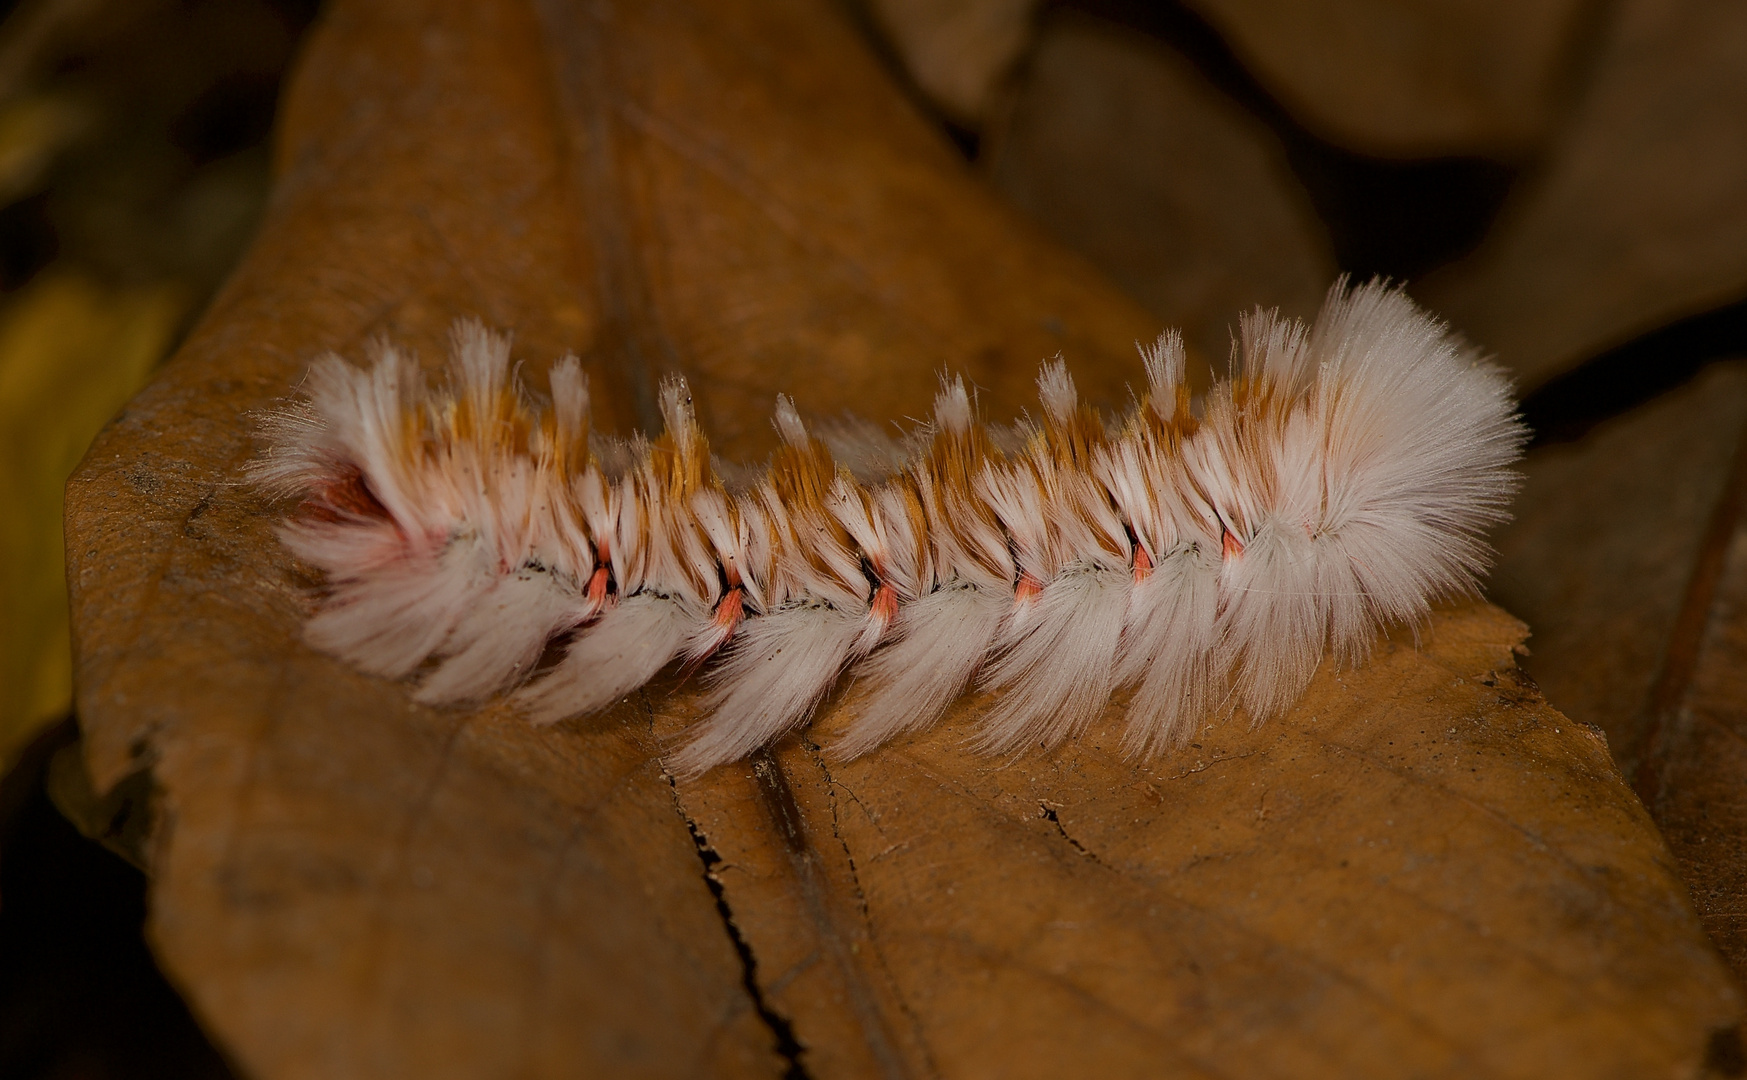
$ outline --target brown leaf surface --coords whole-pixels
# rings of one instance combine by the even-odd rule
[[[1650,700],[1710,518],[1726,485],[1735,448],[1747,418],[1747,363],[1715,368],[1679,391],[1602,425],[1576,441],[1531,449],[1524,466],[1525,485],[1514,507],[1515,519],[1493,539],[1500,555],[1488,586],[1488,596],[1529,623],[1531,655],[1523,663],[1554,705],[1573,718],[1602,727],[1617,758],[1629,765],[1641,751]]]
[[[1637,789],[1663,829],[1693,895],[1703,925],[1739,977],[1747,980],[1747,432],[1745,428],[1729,489],[1719,501],[1708,551],[1698,560],[1682,614],[1691,631],[1670,636],[1671,661],[1665,665],[1646,750],[1635,775]]]
[[[1491,590],[1495,598],[1529,617],[1535,629],[1528,666],[1554,702],[1572,717],[1599,724],[1671,845],[1705,927],[1739,976],[1747,976],[1747,727],[1741,674],[1747,667],[1747,520],[1743,516],[1747,439],[1747,362],[1716,365],[1689,385],[1603,426],[1576,442],[1531,451],[1519,518],[1499,535],[1501,558]]]
[[[569,347],[583,352],[609,424],[647,424],[653,375],[673,367],[690,375],[719,447],[744,458],[767,446],[763,415],[779,387],[813,411],[918,416],[941,365],[969,371],[997,417],[1023,403],[1036,360],[1062,348],[1093,398],[1118,400],[1153,321],[997,205],[892,89],[837,11],[824,3],[397,2],[337,4],[311,44],[285,106],[278,190],[256,246],[183,351],[95,445],[68,491],[69,562],[87,759],[99,792],[148,767],[160,788],[150,931],[164,965],[235,1060],[257,1076],[781,1075],[794,1055],[812,1075],[1694,1075],[1709,1045],[1732,1037],[1742,1003],[1700,934],[1663,846],[1591,732],[1564,720],[1516,683],[1510,656],[1521,626],[1484,605],[1441,612],[1418,649],[1396,643],[1356,673],[1325,672],[1293,717],[1257,732],[1218,726],[1190,753],[1138,768],[1112,758],[1097,739],[1000,767],[958,749],[964,713],[932,734],[828,773],[805,741],[676,791],[656,754],[691,707],[658,691],[601,718],[537,731],[500,707],[467,713],[415,708],[401,686],[361,677],[298,642],[312,582],[276,548],[272,510],[236,481],[251,450],[248,413],[282,394],[316,352],[386,333],[436,354],[450,319],[469,312],[514,329],[534,372]]]
[[[1227,358],[1234,314],[1260,304],[1300,317],[1313,317],[1336,270],[1328,239],[1273,132],[1205,80],[1186,58],[1117,25],[1076,12],[1059,11],[1044,20],[1009,114],[996,126],[985,150],[986,170],[997,189],[1069,246],[1085,254],[1162,320],[1183,328],[1190,345],[1215,364]]]
[[[1716,961],[1696,939],[1644,948],[1685,916],[1685,901],[1640,805],[1619,778],[1602,736],[1553,712],[1512,663],[1524,627],[1494,607],[1469,606],[1439,612],[1419,648],[1393,642],[1357,672],[1324,671],[1285,722],[1250,732],[1232,723],[1208,728],[1186,754],[1141,767],[1125,762],[1097,733],[1063,751],[992,768],[962,750],[973,702],[931,734],[854,764],[828,763],[810,742],[789,742],[773,759],[721,770],[679,793],[722,864],[716,873],[776,1009],[793,1017],[823,1075],[926,1073],[1005,1076],[1060,1075],[1070,1060],[1087,1075],[1214,1076],[1674,1076],[1695,1069],[1711,1024],[1732,1025],[1736,995],[1715,979]],[[662,733],[676,732],[688,713],[657,705]]]
[[[1034,19],[1042,0],[859,0],[918,88],[952,121],[973,130],[981,127],[1029,43]]]
[[[1747,96],[1747,6],[1731,0],[1622,0],[1610,9],[1584,90],[1538,168],[1513,194],[1488,238],[1476,252],[1417,286],[1416,293],[1514,370],[1527,387],[1539,384],[1595,353],[1681,318],[1747,297],[1747,114],[1740,105]]]
[[[1555,116],[1585,24],[1599,6],[1588,0],[1189,0],[1232,44],[1234,49],[1304,125],[1326,138],[1359,151],[1390,157],[1488,154],[1512,158],[1535,146]]]

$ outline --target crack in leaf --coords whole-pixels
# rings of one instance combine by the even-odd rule
[[[876,816],[854,792],[834,778],[819,745],[806,740],[805,745],[824,778],[832,819],[832,832],[844,851],[856,899],[867,934],[870,952],[882,970],[886,969],[885,957],[874,935],[874,924],[853,853],[841,829],[837,792],[840,787],[860,808],[870,823],[883,838],[885,834]],[[910,1025],[930,1075],[940,1075],[923,1033],[921,1020],[896,984],[891,984],[892,997]],[[876,855],[876,859],[892,850],[889,846]]]
[[[820,856],[807,832],[798,801],[779,763],[767,749],[751,758],[758,799],[781,838],[791,864],[807,914],[824,947],[841,975],[849,1004],[869,1050],[885,1076],[905,1077],[911,1074],[893,1042],[874,997],[842,936],[830,909]]]
[[[685,825],[699,859],[705,884],[713,898],[716,911],[741,966],[743,986],[760,1021],[772,1035],[775,1052],[785,1062],[784,1080],[812,1080],[812,1075],[801,1059],[806,1049],[795,1034],[792,1022],[771,1006],[757,979],[758,962],[750,943],[739,929],[718,870],[724,861],[695,821],[686,810],[678,791],[675,777],[663,767],[663,775],[669,785],[675,810]]]
[[[1054,824],[1059,835],[1080,855],[1105,868],[1110,869],[1098,855],[1069,833],[1060,819],[1058,814],[1059,804],[1053,804],[1046,800],[1039,800],[1040,816]]]

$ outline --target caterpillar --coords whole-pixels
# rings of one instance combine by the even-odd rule
[[[549,369],[550,396],[536,399],[510,366],[510,339],[469,320],[454,327],[447,383],[432,388],[408,352],[379,341],[368,369],[329,354],[313,363],[298,399],[266,413],[249,478],[273,497],[296,503],[278,527],[285,548],[324,574],[327,589],[304,630],[309,643],[375,676],[414,680],[421,703],[477,702],[505,693],[537,724],[604,710],[673,665],[703,673],[704,713],[669,759],[676,775],[693,776],[756,751],[803,723],[848,672],[858,681],[851,721],[827,750],[848,759],[931,723],[972,686],[995,693],[970,742],[991,755],[1058,744],[1087,730],[1117,690],[1129,691],[1122,750],[1148,756],[1185,741],[1202,717],[1241,710],[1259,724],[1297,700],[1326,653],[1344,665],[1362,662],[1381,628],[1420,624],[1438,598],[1475,592],[1490,557],[1483,533],[1504,519],[1525,437],[1507,377],[1395,287],[1339,281],[1311,325],[1258,309],[1240,320],[1228,376],[1193,398],[1178,332],[1141,349],[1146,389],[1119,418],[1082,404],[1061,358],[1044,363],[1037,381],[1040,412],[1004,427],[983,424],[962,378],[942,375],[931,418],[899,441],[846,438],[807,428],[790,398],[778,396],[773,422],[781,442],[761,474],[713,460],[683,379],[668,378],[658,392],[664,431],[619,442],[590,432],[587,380],[575,356]]]

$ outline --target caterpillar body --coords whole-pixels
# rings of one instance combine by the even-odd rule
[[[550,369],[550,400],[535,401],[511,370],[509,340],[468,321],[455,327],[448,385],[432,389],[409,355],[384,342],[367,370],[329,354],[313,364],[300,400],[267,415],[252,480],[298,505],[279,529],[286,548],[324,573],[329,589],[305,630],[310,643],[378,676],[417,679],[414,697],[428,703],[475,701],[508,692],[537,723],[600,711],[676,663],[705,670],[707,712],[669,762],[683,776],[743,757],[803,723],[848,671],[860,683],[847,731],[828,749],[852,757],[932,722],[972,684],[996,692],[971,741],[992,754],[1057,743],[1088,728],[1116,689],[1130,689],[1123,748],[1144,755],[1184,740],[1203,716],[1240,709],[1258,723],[1294,703],[1325,653],[1355,664],[1384,625],[1418,623],[1438,597],[1474,591],[1489,559],[1483,531],[1504,518],[1525,436],[1505,377],[1399,291],[1376,282],[1351,289],[1338,282],[1313,325],[1258,311],[1241,320],[1229,377],[1192,400],[1180,336],[1171,331],[1143,351],[1146,391],[1125,416],[1110,421],[1080,402],[1062,361],[1046,362],[1038,379],[1041,413],[1006,429],[982,425],[962,379],[943,376],[932,417],[891,453],[834,453],[783,396],[776,401],[778,448],[764,473],[732,485],[712,458],[682,380],[661,386],[662,434],[621,443],[590,436],[586,379],[574,356]]]

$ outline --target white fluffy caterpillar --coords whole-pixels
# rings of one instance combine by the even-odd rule
[[[1132,687],[1124,747],[1144,754],[1181,740],[1210,709],[1238,706],[1259,722],[1295,701],[1327,649],[1346,664],[1362,659],[1380,626],[1422,620],[1434,598],[1474,590],[1488,554],[1479,534],[1503,518],[1524,436],[1506,380],[1397,290],[1341,283],[1312,327],[1259,312],[1243,320],[1230,378],[1192,404],[1180,338],[1171,332],[1144,353],[1148,393],[1114,429],[1080,401],[1060,361],[1043,366],[1040,419],[1019,424],[1010,454],[976,418],[962,380],[943,380],[932,423],[914,434],[901,463],[877,478],[854,478],[779,397],[775,421],[782,443],[761,479],[734,490],[718,479],[683,382],[663,385],[661,437],[613,446],[589,439],[586,382],[574,357],[552,368],[550,408],[531,403],[510,370],[508,341],[468,322],[455,330],[450,385],[433,392],[409,357],[384,344],[369,371],[328,355],[312,367],[303,401],[271,415],[253,479],[300,506],[280,532],[290,550],[325,573],[331,590],[306,629],[309,641],[375,675],[418,678],[416,697],[429,703],[475,700],[509,690],[537,722],[604,709],[676,662],[708,665],[707,715],[673,759],[688,776],[755,751],[802,723],[850,667],[868,689],[835,752],[851,757],[934,721],[973,681],[999,693],[974,741],[989,753],[1058,742],[1085,729],[1117,688]],[[538,672],[541,655],[557,645],[562,658]]]

